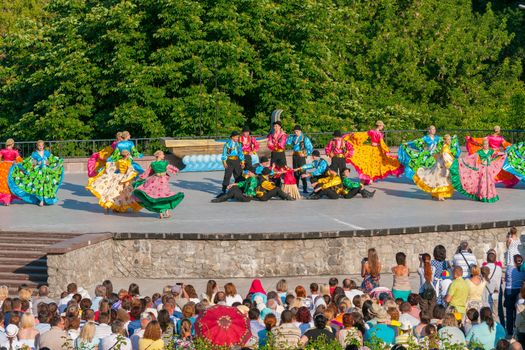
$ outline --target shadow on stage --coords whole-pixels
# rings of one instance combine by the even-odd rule
[[[96,203],[92,203],[70,199],[65,199],[61,207],[67,209],[90,212],[104,215],[104,209]],[[124,213],[114,213],[110,209],[108,216],[123,217],[158,217],[157,214],[144,211],[134,212],[128,211]]]
[[[84,186],[67,182],[63,182],[61,186],[61,190],[65,190],[70,191],[73,195],[81,197],[91,197],[93,196]],[[86,180],[86,184],[87,186],[87,182]]]
[[[193,190],[212,194],[216,194],[221,191],[222,182],[221,180],[209,178],[204,178],[203,181],[197,181],[175,180],[175,186],[182,189]]]

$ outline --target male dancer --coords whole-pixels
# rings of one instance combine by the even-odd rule
[[[236,183],[228,185],[228,189],[227,193],[216,198],[211,201],[213,203],[217,203],[224,202],[230,199],[235,199],[240,202],[248,202],[256,197],[256,188],[258,184],[258,181],[256,176],[251,168],[245,169],[244,179]]]
[[[293,157],[292,157],[294,169],[299,168],[306,164],[307,157],[311,155],[313,150],[313,146],[308,136],[303,133],[300,126],[296,125],[294,128],[294,134],[289,136],[287,139],[287,145],[291,145],[293,150]],[[304,171],[296,171],[295,174],[297,185],[299,185],[299,179],[301,179],[303,186],[303,193],[308,193],[307,188],[307,178],[300,178]]]
[[[353,146],[349,142],[344,140],[340,130],[336,130],[333,134],[333,138],[327,145],[325,149],[326,155],[331,158],[331,165],[338,173],[341,177],[346,166],[346,159],[353,155]]]
[[[267,201],[274,197],[278,197],[284,200],[296,200],[284,192],[271,181],[269,177],[272,171],[268,168],[264,168],[261,175],[259,177],[259,183],[257,187],[257,191],[256,193],[258,200],[263,201]]]
[[[242,149],[244,157],[245,164],[245,168],[252,168],[252,155],[256,155],[259,149],[259,145],[255,137],[251,136],[251,132],[249,127],[245,126],[242,131],[242,133],[240,137],[240,141],[242,145]]]
[[[276,159],[282,159],[286,162],[285,150],[286,146],[287,134],[282,130],[281,121],[277,121],[273,123],[273,132],[268,135],[267,142],[267,146],[271,152],[271,165],[275,164]]]
[[[306,164],[301,167],[293,170],[296,171],[305,171],[310,169],[314,170],[310,173],[305,173],[301,175],[302,178],[306,178],[310,177],[311,183],[317,182],[317,179],[323,176],[328,168],[328,163],[325,159],[321,158],[320,153],[317,149],[312,152],[312,159],[313,159],[312,163]]]
[[[225,168],[225,172],[222,184],[222,191],[217,197],[225,194],[231,178],[232,174],[236,182],[241,178],[242,172],[242,168],[244,165],[244,155],[242,151],[242,146],[239,140],[239,133],[235,131],[231,133],[230,138],[224,145],[221,159]]]

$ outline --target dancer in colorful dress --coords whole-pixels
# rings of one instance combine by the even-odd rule
[[[313,146],[310,138],[303,133],[300,125],[295,125],[294,130],[294,134],[289,136],[287,139],[287,145],[292,146],[293,152],[292,160],[294,169],[300,168],[302,166],[306,164],[307,157],[311,155],[313,151]],[[298,170],[295,174],[296,184],[298,184],[300,179],[301,179],[303,187],[303,193],[308,193],[307,188],[307,182],[306,178],[301,178],[301,176],[304,172]]]
[[[495,178],[502,168],[505,158],[505,154],[497,152],[490,148],[489,141],[486,137],[482,143],[482,149],[462,159],[456,159],[450,168],[451,181],[455,190],[474,200],[493,203],[499,200],[495,185]]]
[[[520,180],[525,182],[525,142],[520,142],[507,147],[507,156],[503,166],[503,170],[509,172]]]
[[[259,144],[255,137],[251,136],[251,132],[249,127],[245,126],[242,131],[242,133],[239,140],[242,145],[242,151],[244,156],[245,168],[252,168],[253,161],[253,157],[256,157],[259,149]]]
[[[327,156],[331,158],[331,165],[338,173],[340,177],[342,174],[346,168],[346,160],[353,156],[354,152],[354,148],[352,146],[348,141],[343,139],[342,134],[340,130],[336,130],[333,134],[333,139],[329,141],[325,148],[325,152]]]
[[[9,174],[11,168],[14,163],[23,161],[18,152],[14,147],[15,143],[13,139],[8,139],[5,144],[5,148],[0,151],[0,203],[6,206],[10,205],[14,199],[17,199],[17,197],[13,195],[9,188],[8,182],[8,178]]]
[[[302,199],[298,189],[294,170],[290,168],[284,163],[282,159],[277,159],[274,169],[274,176],[279,176],[281,185],[280,186],[283,191],[295,199]]]
[[[267,146],[271,153],[271,164],[274,165],[277,159],[282,159],[286,162],[285,150],[286,146],[287,139],[287,135],[282,129],[282,125],[280,121],[273,122],[273,131],[268,135],[267,142]]]
[[[454,161],[460,156],[459,143],[457,137],[453,138],[448,134],[443,137],[443,142],[433,150],[432,155],[435,159],[435,164],[431,167],[422,167],[418,168],[413,178],[414,183],[422,190],[431,194],[433,198],[441,201],[451,197],[454,191],[450,177],[450,173],[449,169]]]
[[[99,171],[103,169],[106,163],[108,158],[112,155],[118,143],[123,140],[122,136],[122,132],[118,132],[116,135],[116,140],[111,145],[106,147],[100,151],[95,153],[89,158],[87,163],[88,173],[88,177],[93,177],[97,175]]]
[[[365,184],[385,178],[390,175],[399,176],[403,173],[404,168],[400,162],[396,158],[389,156],[389,149],[384,141],[384,136],[382,132],[384,124],[381,120],[376,123],[376,128],[367,132],[356,132],[344,137],[351,143],[354,149],[354,153],[348,160],[355,168],[360,178]],[[369,139],[372,144],[364,144]]]
[[[438,146],[442,140],[440,136],[436,135],[436,129],[434,125],[431,125],[428,129],[428,133],[424,137],[405,143],[401,144],[398,150],[398,159],[404,167],[404,175],[411,180],[419,167],[431,168],[435,163],[435,159],[432,155],[434,151]]]
[[[492,134],[486,137],[489,143],[489,147],[497,153],[505,151],[512,144],[506,141],[501,135],[501,130],[500,126],[494,126]],[[510,173],[502,169],[498,174],[495,179],[496,183],[503,183],[505,187],[509,188],[514,186],[520,181],[517,177]],[[477,138],[466,136],[466,147],[469,154],[473,154],[482,148],[482,145],[484,138]]]
[[[223,163],[225,173],[224,174],[222,185],[222,190],[220,194],[215,198],[217,198],[225,194],[228,186],[230,184],[230,180],[233,174],[235,182],[239,181],[242,175],[242,169],[244,165],[245,158],[242,149],[242,145],[239,141],[239,133],[235,131],[231,133],[230,138],[224,145],[221,159]]]
[[[129,150],[123,150],[116,161],[108,161],[103,171],[100,171],[96,177],[89,178],[86,188],[99,199],[99,204],[107,214],[111,208],[114,212],[125,212],[130,209],[133,211],[139,211],[141,208],[132,194],[133,190],[132,181],[136,178],[137,173],[132,164]]]
[[[165,153],[159,150],[154,153],[156,160],[151,163],[147,171],[140,175],[140,179],[133,183],[134,190],[132,194],[140,205],[147,210],[159,214],[160,219],[167,218],[171,216],[170,210],[174,209],[184,198],[184,194],[180,192],[176,193],[171,190],[169,185],[170,173],[175,174],[180,170],[169,164],[165,159]]]
[[[36,150],[28,157],[21,162],[13,164],[9,173],[8,182],[9,188],[13,195],[29,203],[36,204],[40,206],[55,204],[58,200],[57,195],[58,190],[63,180],[64,172],[63,160],[53,155],[49,151],[44,149],[44,141],[40,140],[36,144]]]
[[[123,131],[121,137],[122,135],[122,141],[117,142],[113,153],[110,158],[107,159],[107,162],[115,162],[119,160],[123,151],[125,150],[129,152],[129,160],[131,161],[132,165],[135,170],[139,175],[144,172],[143,168],[137,163],[133,160],[142,158],[142,154],[138,152],[134,142],[130,140],[131,136],[128,131]]]

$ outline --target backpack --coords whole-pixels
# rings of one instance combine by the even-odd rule
[[[420,293],[421,298],[425,300],[431,300],[435,298],[436,296],[436,292],[434,288],[431,283],[425,281],[425,282],[422,287],[422,291]]]

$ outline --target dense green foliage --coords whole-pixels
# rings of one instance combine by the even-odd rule
[[[423,128],[432,122],[439,127],[491,127],[495,122],[506,128],[525,128],[525,90],[522,79],[523,13],[511,7],[467,0],[281,0],[50,0],[45,15],[34,19],[21,18],[0,44],[0,137],[12,136],[18,139],[52,138],[57,139],[111,137],[116,130],[128,129],[135,137],[224,134],[245,124],[260,132],[267,131],[271,110],[282,108],[285,128],[289,130],[297,122],[309,131],[365,129],[381,118],[389,129]]]

